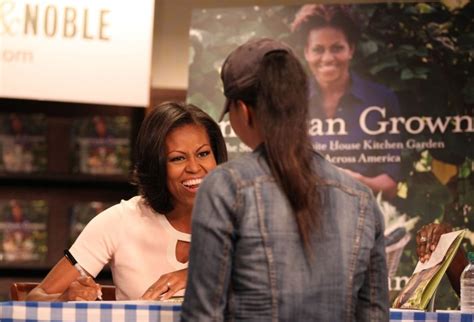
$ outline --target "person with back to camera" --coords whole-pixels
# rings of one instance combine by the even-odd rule
[[[81,277],[77,269],[65,258],[61,259],[38,286],[29,293],[27,300],[41,301],[70,300],[95,300],[100,292],[100,285],[96,284],[92,278],[96,276],[106,264],[110,264],[116,291],[116,300],[141,299],[168,299],[173,295],[182,293],[186,283],[191,225],[191,215],[195,197],[202,180],[216,165],[227,160],[225,143],[217,123],[204,112],[195,106],[172,102],[164,103],[148,112],[140,128],[136,144],[133,182],[138,186],[139,195],[116,205],[97,215],[85,228],[70,249],[72,255],[87,273],[88,277]]]
[[[291,27],[294,37],[304,42],[304,56],[311,75],[309,79],[310,93],[310,123],[320,120],[343,119],[345,126],[345,133],[335,125],[334,135],[327,131],[323,134],[310,132],[315,143],[330,145],[331,141],[343,144],[353,144],[367,141],[371,146],[374,142],[401,142],[400,135],[385,133],[374,135],[366,133],[360,124],[361,117],[368,108],[377,107],[377,109],[369,113],[365,122],[368,129],[375,130],[381,127],[376,123],[400,114],[398,99],[393,92],[384,86],[362,78],[350,68],[359,36],[359,27],[350,11],[351,5],[308,4],[302,6],[296,15]],[[393,198],[397,191],[397,182],[400,178],[400,161],[393,160],[372,162],[363,162],[353,150],[331,150],[327,148],[326,153],[332,157],[338,165],[358,180],[369,186],[375,193],[382,191],[384,198]],[[395,158],[400,156],[400,148],[387,148],[381,152],[377,149],[364,150],[364,155],[379,157],[388,153]],[[336,158],[345,159],[342,164]],[[383,118],[381,108],[386,112]],[[366,147],[364,142],[360,149]]]
[[[307,130],[308,99],[306,74],[290,48],[284,43],[266,38],[251,40],[240,46],[227,57],[221,70],[224,92],[227,100],[223,115],[228,112],[231,125],[237,136],[254,151],[218,167],[203,182],[197,196],[192,221],[193,240],[191,244],[188,280],[182,310],[182,321],[388,321],[388,288],[384,244],[384,221],[371,190],[330,163],[313,150]]]

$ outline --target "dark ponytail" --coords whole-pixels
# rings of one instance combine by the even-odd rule
[[[313,152],[307,129],[308,103],[307,77],[299,61],[292,55],[283,51],[268,53],[263,59],[259,67],[254,104],[250,103],[255,112],[264,137],[264,154],[274,177],[288,199],[293,210],[301,238],[306,250],[310,248],[310,235],[319,225],[320,201],[317,186],[318,179],[312,166]]]

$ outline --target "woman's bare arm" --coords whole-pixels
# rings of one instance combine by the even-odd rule
[[[77,270],[64,256],[52,269],[39,285],[30,292],[29,293],[26,298],[27,301],[57,301],[80,300],[88,300],[92,301],[96,299],[100,287],[90,276],[82,278]]]

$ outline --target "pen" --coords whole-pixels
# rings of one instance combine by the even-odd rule
[[[64,251],[64,255],[69,262],[75,267],[80,274],[81,277],[87,277],[88,275],[86,271],[80,265],[67,248]],[[98,292],[98,296],[97,296],[99,300],[102,300],[102,294],[100,290]]]

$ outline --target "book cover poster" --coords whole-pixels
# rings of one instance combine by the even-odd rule
[[[47,122],[45,114],[28,114],[6,113],[0,113],[0,171],[11,172],[21,172],[25,173],[42,172],[47,170]]]
[[[212,8],[193,10],[190,32],[190,47],[188,101],[202,108],[217,120],[225,103],[219,71],[227,55],[238,46],[252,38],[269,37],[284,41],[292,47],[307,72],[310,108],[308,118],[308,133],[315,149],[328,160],[371,188],[375,194],[382,192],[383,199],[397,210],[386,214],[386,220],[394,224],[390,228],[391,247],[389,257],[391,268],[390,287],[392,299],[407,282],[417,261],[414,235],[424,224],[442,220],[459,229],[467,229],[464,241],[464,248],[474,250],[474,74],[472,50],[474,35],[474,2],[446,0],[438,2],[355,4],[314,4]],[[225,138],[230,159],[250,150],[237,137],[227,117],[219,124]],[[448,285],[447,291],[438,293],[439,307],[456,307],[458,302]],[[337,27],[324,29],[323,19],[337,15]],[[287,144],[293,143],[289,136]],[[392,218],[394,213],[401,218]],[[403,227],[398,222],[407,223]]]
[[[86,118],[75,119],[73,123],[73,147],[74,151],[73,172],[78,173],[101,175],[127,175],[130,165],[130,143],[131,127],[129,117],[123,116],[97,116]]]
[[[38,261],[45,261],[48,249],[47,244],[47,223],[49,210],[46,201],[42,200],[18,200],[14,199],[6,200],[0,200],[0,261],[7,262]]]
[[[71,207],[70,220],[69,246],[73,244],[76,239],[91,219],[101,212],[113,205],[114,203],[109,202],[92,201],[88,202],[77,202]]]

